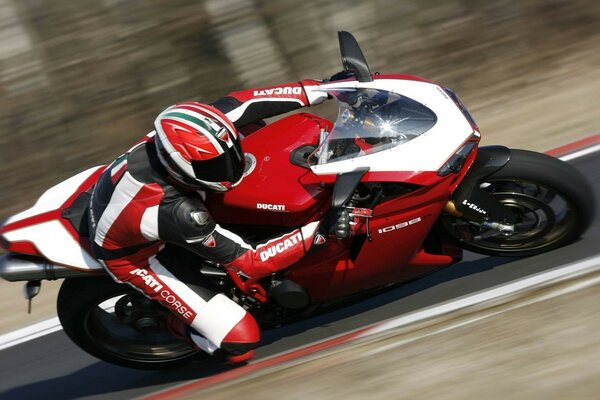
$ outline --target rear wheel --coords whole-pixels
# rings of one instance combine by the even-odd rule
[[[150,300],[129,286],[114,282],[109,276],[93,278],[77,278],[65,280],[59,292],[57,310],[60,321],[66,333],[76,345],[95,357],[111,363],[127,367],[142,369],[163,369],[180,366],[199,356],[198,352],[185,343],[175,338],[166,328],[166,318],[170,312],[159,304]]]
[[[506,234],[492,228],[478,224],[463,218],[445,215],[440,220],[440,228],[462,247],[473,252],[498,256],[527,256],[542,253],[568,244],[575,240],[585,231],[592,219],[595,206],[593,191],[590,185],[581,173],[569,164],[544,154],[521,150],[512,150],[508,164],[481,182],[480,188],[489,193],[515,214],[517,220],[512,234]]]

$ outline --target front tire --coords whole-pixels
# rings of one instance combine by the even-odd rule
[[[172,336],[166,327],[166,318],[169,312],[159,304],[150,300],[129,286],[117,283],[107,275],[102,277],[66,279],[60,289],[57,302],[58,317],[65,332],[76,345],[93,356],[110,363],[130,368],[145,369],[165,369],[181,366],[198,357],[199,353],[188,345]]]
[[[517,216],[515,231],[511,236],[496,232],[463,218],[447,215],[442,216],[440,223],[441,230],[462,248],[478,253],[496,256],[529,256],[546,252],[568,244],[577,239],[587,228],[592,220],[595,207],[594,195],[591,185],[579,171],[567,163],[547,155],[524,150],[512,150],[509,162],[503,167],[480,182],[480,189],[489,193]]]

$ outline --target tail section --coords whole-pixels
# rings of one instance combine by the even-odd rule
[[[81,236],[66,212],[81,194],[92,187],[104,167],[94,167],[76,175],[47,190],[32,207],[5,220],[0,227],[0,244],[6,250],[10,252],[42,257],[56,264],[70,266],[83,270],[95,271],[103,269],[86,248],[87,240],[82,240]]]

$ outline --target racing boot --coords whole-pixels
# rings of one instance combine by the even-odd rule
[[[170,314],[167,318],[167,328],[172,335],[178,339],[185,342],[195,349],[200,350],[234,364],[245,362],[251,359],[254,355],[254,348],[258,346],[260,338],[259,330],[255,320],[249,313],[246,313],[243,319],[235,325],[223,339],[220,348],[195,330],[174,314]]]
[[[218,347],[199,334],[182,320],[174,314],[170,314],[167,318],[166,323],[167,328],[174,337],[186,343],[196,350],[201,350],[212,355],[218,348]]]

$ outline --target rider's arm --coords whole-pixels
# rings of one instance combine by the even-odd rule
[[[317,231],[319,223],[315,222],[253,247],[248,244],[236,234],[216,224],[200,198],[194,195],[190,195],[162,203],[158,211],[158,234],[160,239],[187,249],[209,260],[213,261],[240,272],[249,277],[257,279],[286,268],[300,260],[312,246],[315,239],[318,244],[326,240]]]
[[[211,104],[225,114],[234,124],[238,129],[252,122],[284,113],[300,108],[318,104],[327,99],[327,94],[319,90],[320,82],[313,80],[304,80],[299,82],[290,83],[266,88],[256,88],[233,92]]]

